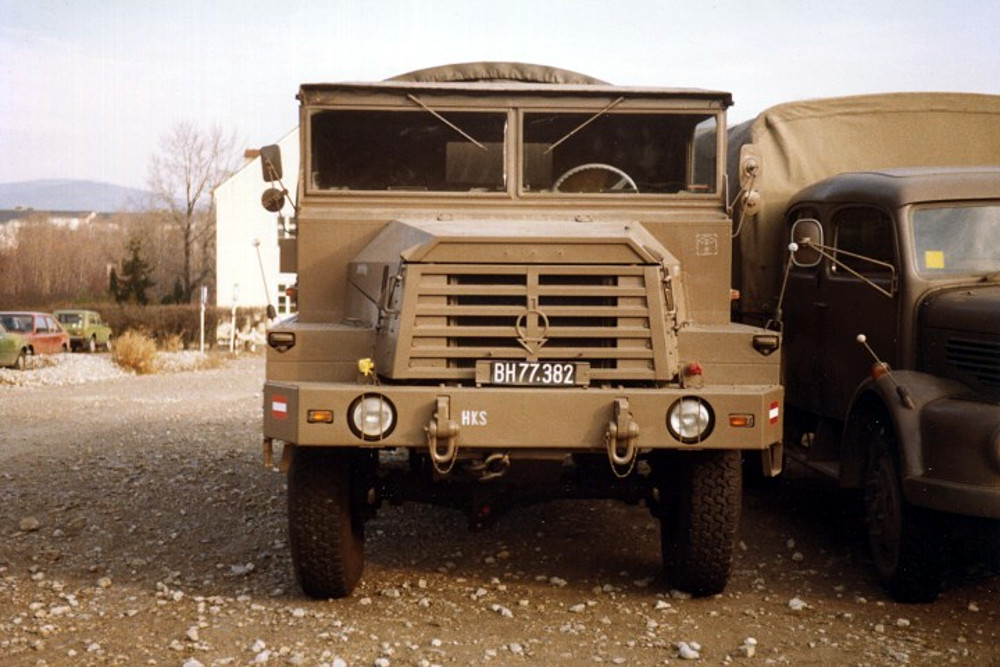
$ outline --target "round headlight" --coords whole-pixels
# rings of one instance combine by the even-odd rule
[[[350,406],[348,422],[353,432],[359,437],[371,441],[384,439],[391,433],[396,424],[396,414],[394,405],[386,397],[376,394],[366,394],[357,398]]]
[[[681,442],[687,444],[697,443],[706,439],[711,432],[714,424],[714,417],[711,408],[707,402],[697,397],[684,397],[673,403],[667,413],[667,426],[672,436]]]

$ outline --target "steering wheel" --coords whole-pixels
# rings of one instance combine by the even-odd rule
[[[567,185],[571,188],[565,192],[593,192],[624,191],[628,190],[638,193],[638,187],[634,180],[624,171],[612,165],[601,163],[588,163],[573,167],[557,178],[553,186],[554,191],[563,191],[562,186]],[[611,177],[617,177],[616,181]]]

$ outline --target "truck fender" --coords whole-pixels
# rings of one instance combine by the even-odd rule
[[[852,398],[845,421],[842,439],[840,485],[849,488],[857,488],[863,485],[871,436],[884,428],[891,431],[897,444],[901,468],[905,477],[920,476],[924,471],[920,417],[924,406],[934,400],[968,390],[964,384],[921,372],[902,370],[883,375],[877,379],[868,378],[859,385]],[[913,407],[906,406],[896,386],[902,387],[912,401]]]

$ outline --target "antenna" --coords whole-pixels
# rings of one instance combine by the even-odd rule
[[[888,376],[895,388],[902,405],[908,409],[915,409],[915,405],[911,397],[905,387],[898,383],[892,373],[888,364],[880,360],[876,354],[868,344],[866,335],[860,332],[856,338],[857,342],[863,346],[873,358],[876,362],[872,369],[872,377],[876,379],[884,375]]]

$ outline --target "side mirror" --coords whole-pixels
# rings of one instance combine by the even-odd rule
[[[791,229],[791,243],[796,249],[792,252],[791,259],[794,266],[802,268],[809,268],[817,266],[823,257],[818,248],[823,246],[823,229],[818,220],[810,218],[804,218],[796,220]]]
[[[275,144],[261,147],[260,152],[263,180],[270,183],[281,180],[283,174],[280,150],[279,146]]]

